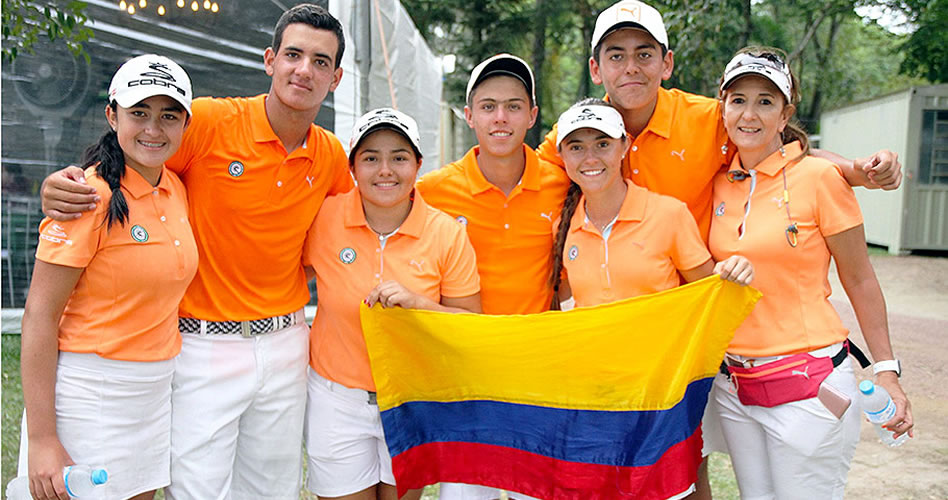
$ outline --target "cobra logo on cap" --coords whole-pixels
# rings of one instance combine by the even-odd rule
[[[350,247],[346,247],[340,251],[339,255],[339,259],[345,264],[349,264],[353,263],[356,259],[357,255],[356,251]]]
[[[239,177],[243,174],[245,169],[243,164],[238,161],[233,161],[228,167],[228,172],[231,176],[235,177]]]
[[[131,229],[130,233],[132,237],[135,241],[143,243],[148,241],[149,236],[147,230],[143,226],[135,224]]]

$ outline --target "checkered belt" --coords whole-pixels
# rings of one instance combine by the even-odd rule
[[[299,323],[304,322],[304,315],[302,310],[284,315],[247,321],[210,321],[193,318],[179,317],[179,330],[185,334],[237,335],[249,337],[268,334]]]

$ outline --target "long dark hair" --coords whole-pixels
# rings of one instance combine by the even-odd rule
[[[124,154],[119,144],[116,131],[109,128],[96,143],[88,147],[84,154],[82,166],[86,168],[95,165],[97,174],[106,181],[111,189],[111,199],[107,210],[106,221],[108,230],[116,222],[123,226],[128,219],[129,210],[125,197],[120,188],[121,181],[125,174],[126,167]],[[114,114],[117,110],[117,103],[113,100],[109,105]]]
[[[563,268],[563,255],[566,238],[571,225],[571,220],[575,212],[582,194],[581,188],[576,183],[571,181],[570,185],[561,210],[560,220],[554,241],[552,256],[552,271],[549,282],[553,290],[553,297],[551,305],[551,310],[559,310],[559,287],[561,283],[561,276]]]
[[[582,191],[578,184],[571,181],[561,210],[560,219],[553,245],[552,260],[552,271],[549,282],[554,292],[550,310],[560,310],[558,294],[563,266],[563,254],[566,240],[571,224],[571,220],[581,199]],[[595,105],[613,107],[610,103],[598,98],[584,98],[570,107]],[[621,140],[626,140],[624,135]]]

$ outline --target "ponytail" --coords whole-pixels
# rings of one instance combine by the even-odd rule
[[[801,146],[801,154],[797,157],[791,160],[794,162],[801,160],[810,153],[810,146],[808,136],[801,123],[800,123],[793,117],[781,133],[781,141],[784,145],[795,141],[799,141]]]
[[[126,167],[124,154],[118,142],[116,131],[110,128],[97,142],[86,149],[83,161],[83,168],[95,165],[97,174],[106,181],[111,189],[111,199],[107,211],[106,220],[108,230],[116,222],[123,226],[128,219],[128,207],[125,197],[120,188],[121,180],[124,176]],[[115,112],[116,108],[114,100],[110,105]]]
[[[554,242],[552,257],[552,271],[549,282],[554,292],[551,306],[551,310],[559,310],[559,289],[563,266],[563,255],[566,238],[570,228],[572,218],[578,205],[582,193],[580,187],[575,182],[571,182],[561,210],[560,220]]]

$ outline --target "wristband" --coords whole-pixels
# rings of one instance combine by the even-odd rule
[[[873,374],[877,376],[880,372],[891,371],[896,373],[897,377],[901,377],[901,365],[899,360],[894,359],[892,360],[885,360],[876,362],[873,366]]]

